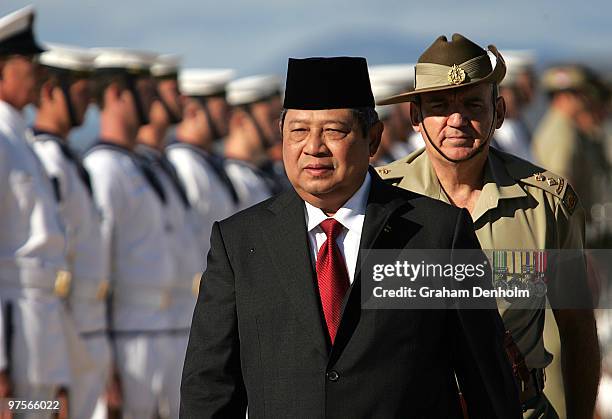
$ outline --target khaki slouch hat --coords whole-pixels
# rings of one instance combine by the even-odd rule
[[[460,34],[453,34],[452,40],[448,41],[447,37],[443,35],[437,38],[434,42],[419,58],[415,67],[415,90],[403,93],[380,100],[378,105],[384,105],[411,101],[415,101],[419,94],[445,90],[485,83],[500,83],[506,72],[506,66],[503,58],[494,45],[489,45],[488,49],[495,58],[495,67],[493,68],[487,51]]]

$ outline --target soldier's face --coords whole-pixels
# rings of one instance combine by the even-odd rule
[[[501,125],[505,111],[503,99],[497,98],[494,106],[491,83],[472,86],[439,92],[426,93],[421,95],[420,104],[415,105],[412,114],[413,122],[421,122],[414,128],[421,132],[429,152],[434,155],[438,154],[428,141],[427,136],[444,155],[455,161],[460,161],[469,159],[488,145],[489,136]]]
[[[278,117],[280,113],[280,110],[270,102],[259,102],[251,106],[251,113],[265,137],[265,138],[260,139],[266,143],[260,145],[265,148],[269,148],[278,142]],[[253,125],[254,134],[256,139],[259,135],[256,129]]]
[[[361,185],[368,168],[369,157],[374,154],[379,144],[382,127],[380,123],[373,127],[369,135],[365,137],[351,109],[313,110],[291,110],[286,111],[282,134],[283,142],[283,159],[287,175],[297,193],[306,201],[320,208],[334,211],[348,199]]]
[[[222,97],[212,97],[207,100],[207,106],[211,117],[215,125],[219,135],[223,137],[227,136],[229,124],[230,110],[226,100]]]
[[[77,124],[81,125],[84,121],[85,114],[91,100],[91,81],[82,77],[70,85],[70,92],[71,100],[76,119]]]
[[[136,89],[140,97],[141,103],[143,107],[143,111],[148,115],[152,104],[155,99],[156,95],[156,83],[154,79],[150,77],[141,77],[136,82]]]
[[[172,79],[162,80],[157,83],[157,90],[159,95],[169,107],[171,111],[177,119],[181,119],[183,112],[183,107],[180,93],[178,87],[177,81]]]
[[[34,57],[28,56],[14,55],[5,60],[2,69],[2,73],[0,79],[0,96],[5,101],[17,109],[21,110],[27,105],[35,101],[37,93],[38,65],[33,62]]]
[[[141,122],[138,112],[138,106],[141,106],[145,116],[148,116],[150,112],[152,104],[155,98],[156,86],[155,81],[149,77],[141,77],[135,80],[134,88],[138,96],[138,101],[130,89],[125,89],[121,92],[123,109],[120,112],[120,117],[125,120],[131,129],[137,130],[141,126]]]

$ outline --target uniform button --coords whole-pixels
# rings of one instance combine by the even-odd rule
[[[328,372],[327,373],[326,375],[328,380],[334,382],[338,381],[339,377],[338,371],[332,370]]]

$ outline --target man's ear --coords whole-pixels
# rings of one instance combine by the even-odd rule
[[[420,131],[420,123],[423,121],[421,120],[420,105],[417,103],[412,103],[410,107],[410,118],[413,129],[416,133]]]
[[[371,157],[375,155],[379,147],[382,138],[382,134],[384,129],[384,125],[382,121],[378,121],[370,128],[369,133],[369,152]]]
[[[229,117],[229,126],[232,127],[236,127],[240,126],[244,123],[245,119],[245,115],[244,111],[238,108],[233,108],[230,110]]]
[[[57,86],[50,80],[46,80],[41,86],[39,92],[39,100],[40,102],[45,101],[52,101],[53,99],[53,94],[54,90]]]
[[[495,107],[496,105],[496,118],[495,125],[496,129],[499,129],[502,125],[504,121],[506,112],[506,106],[504,98],[502,96],[498,96],[500,97],[497,97]]]
[[[186,120],[191,120],[197,117],[197,113],[200,108],[199,104],[193,99],[188,97],[185,97],[184,103],[183,114],[183,119]]]
[[[104,92],[104,103],[107,104],[117,101],[121,99],[121,94],[123,93],[123,89],[120,88],[119,83],[114,81],[110,83]]]

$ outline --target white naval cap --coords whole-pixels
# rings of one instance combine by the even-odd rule
[[[500,52],[503,57],[507,67],[506,74],[500,86],[512,86],[516,81],[518,76],[528,71],[530,71],[535,67],[536,57],[534,50],[502,50]]]
[[[93,51],[97,55],[94,61],[94,66],[96,70],[114,70],[125,71],[129,73],[139,73],[148,74],[158,55],[152,52],[125,48],[94,48]]]
[[[413,90],[414,82],[414,64],[392,64],[390,65],[381,65],[369,67],[369,73],[372,92],[376,102],[388,97],[393,96]],[[385,119],[390,116],[392,110],[394,105],[378,105],[375,107],[380,119]]]
[[[404,63],[400,64],[394,64],[370,66],[368,70],[371,83],[382,83],[394,86],[401,90],[398,94],[413,90],[414,89],[415,73],[415,64],[409,63]]]
[[[35,11],[33,6],[28,6],[0,18],[0,55],[21,54],[25,55],[30,54],[37,54],[45,50],[38,45],[34,36],[33,29],[33,22],[35,15]]]
[[[160,78],[164,78],[175,77],[178,75],[181,58],[179,55],[173,54],[165,54],[157,57],[151,68],[151,73],[153,77]]]
[[[95,52],[90,49],[58,44],[45,44],[47,50],[39,56],[39,63],[47,67],[77,72],[89,72],[94,70],[94,61],[97,55]]]
[[[385,98],[397,95],[405,92],[405,89],[398,88],[398,86],[377,81],[371,81],[371,85],[372,93],[376,102]],[[375,109],[380,119],[385,119],[389,117],[393,108],[393,107],[397,105],[376,105]]]
[[[280,77],[273,75],[256,75],[233,80],[227,86],[227,102],[232,106],[238,106],[245,105],[269,99],[273,96],[280,95],[281,83]]]
[[[181,93],[186,96],[210,96],[224,94],[228,83],[235,77],[235,70],[231,69],[205,69],[192,68],[181,70],[179,74],[179,89]]]

